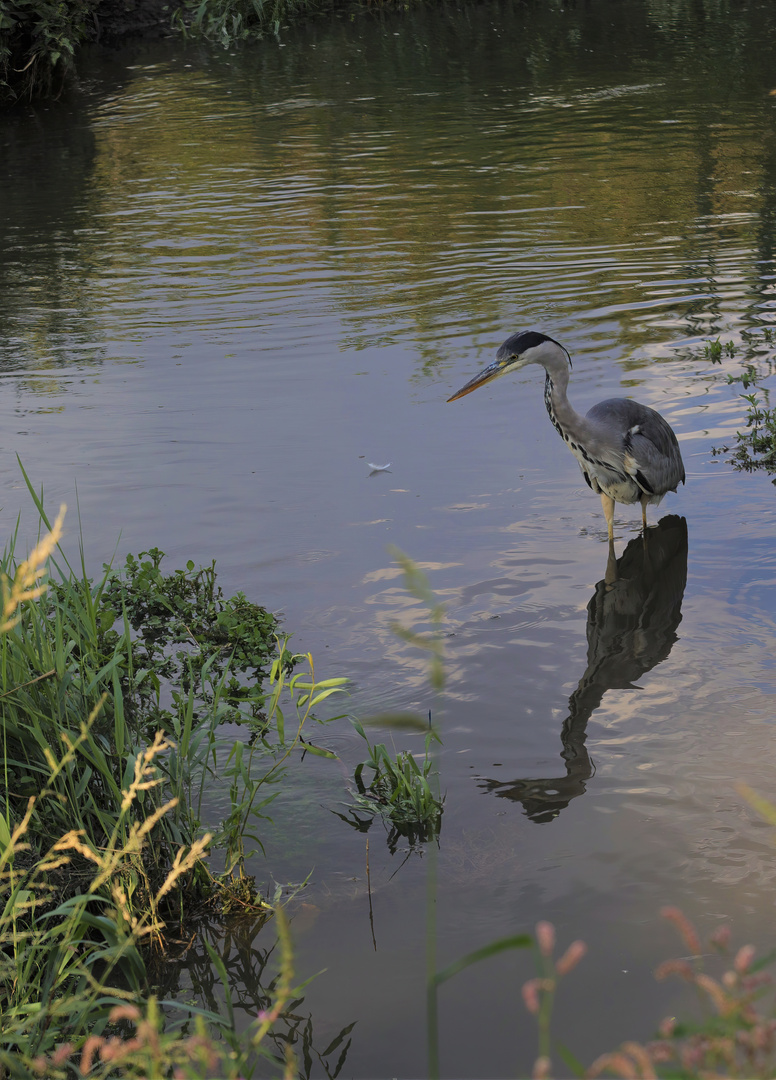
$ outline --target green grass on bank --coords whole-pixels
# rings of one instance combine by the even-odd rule
[[[281,26],[312,12],[334,6],[334,0],[184,0],[173,21],[184,33],[200,36],[228,47],[237,41],[279,34]]]
[[[218,587],[214,567],[163,572],[161,551],[130,557],[121,569],[106,566],[100,579],[90,581],[82,564],[74,570],[59,543],[63,517],[52,523],[32,491],[41,519],[42,542],[27,560],[15,557],[15,538],[0,559],[3,600],[0,639],[0,1077],[154,1075],[248,1076],[271,1042],[287,1001],[296,999],[287,926],[281,913],[258,895],[244,861],[262,842],[256,831],[318,705],[346,680],[316,680],[311,657],[290,655],[273,616],[241,595],[225,598]],[[176,1030],[151,992],[147,962],[204,915],[221,920],[234,911],[261,921],[274,912],[282,960],[262,1013],[248,1033],[237,1038],[227,985],[224,1012],[184,1008],[188,1028]],[[222,821],[206,822],[203,792],[220,786],[229,810]],[[335,756],[304,738],[305,754]],[[216,970],[222,959],[204,940]]]

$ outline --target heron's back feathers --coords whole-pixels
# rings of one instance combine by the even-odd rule
[[[617,460],[623,472],[634,481],[644,495],[653,497],[656,502],[668,491],[675,491],[680,483],[685,482],[685,470],[676,436],[666,420],[654,410],[630,399],[614,398],[598,403],[589,410],[585,418],[594,426],[597,436],[605,446],[607,455],[613,466]]]

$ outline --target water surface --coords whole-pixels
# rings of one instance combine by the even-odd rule
[[[768,477],[737,474],[711,451],[743,425],[744,406],[719,369],[692,357],[705,338],[732,340],[774,321],[776,16],[768,2],[722,17],[714,5],[596,1],[583,7],[498,4],[315,21],[274,41],[229,52],[164,43],[85,57],[79,89],[63,101],[22,109],[0,122],[0,417],[2,529],[34,520],[14,454],[53,506],[78,503],[89,564],[158,544],[173,565],[216,558],[224,585],[281,612],[298,648],[314,652],[319,673],[352,677],[355,713],[432,706],[424,660],[391,633],[393,618],[422,630],[427,615],[407,594],[386,546],[395,543],[419,562],[446,606],[447,693],[437,715],[445,741],[439,764],[446,796],[437,903],[440,966],[498,936],[529,931],[540,917],[555,921],[561,941],[585,938],[591,952],[560,994],[557,1031],[584,1061],[626,1038],[649,1038],[662,1014],[690,1006],[678,988],[656,987],[650,972],[676,945],[657,915],[662,903],[679,903],[706,933],[726,920],[739,940],[770,944],[774,858],[769,832],[742,803],[735,782],[772,790],[776,503]],[[278,802],[259,879],[311,880],[295,924],[300,976],[327,968],[306,993],[320,1046],[356,1021],[342,1076],[424,1075],[424,853],[390,849],[378,824],[368,833],[374,940],[369,917],[365,837],[336,818],[362,747],[345,720],[324,735],[343,763],[307,762],[295,789]],[[617,589],[607,589],[607,534],[599,505],[544,414],[540,372],[529,369],[451,405],[445,402],[511,332],[528,327],[551,333],[573,354],[571,398],[581,411],[606,396],[629,395],[661,411],[679,434],[689,482],[657,511],[646,558],[635,512],[617,508]],[[534,1030],[519,997],[531,960],[519,954],[491,961],[446,984],[440,994],[444,1076],[524,1075],[535,1056]],[[251,1000],[251,942],[233,942],[247,1009]],[[368,462],[392,465],[371,477]]]

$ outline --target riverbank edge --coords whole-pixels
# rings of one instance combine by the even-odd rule
[[[226,45],[237,41],[278,35],[281,29],[310,17],[359,6],[355,0],[268,0],[263,4],[242,4],[237,0],[212,0],[206,5],[197,5],[185,0],[77,0],[67,5],[53,6],[43,2],[18,6],[0,1],[0,110],[37,99],[56,98],[64,91],[74,74],[80,49],[87,44],[111,48],[127,42],[179,37],[189,34]],[[391,6],[395,0],[379,0],[382,5]]]

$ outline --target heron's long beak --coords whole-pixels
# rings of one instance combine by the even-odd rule
[[[456,393],[448,399],[448,403],[457,400],[505,373],[505,368],[508,362],[508,358],[503,360],[496,360],[476,375],[468,382]]]

